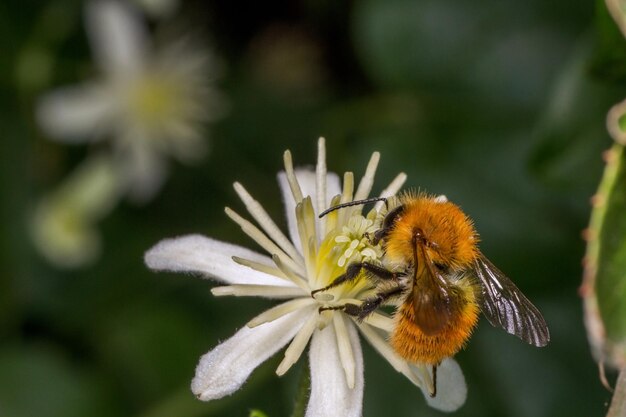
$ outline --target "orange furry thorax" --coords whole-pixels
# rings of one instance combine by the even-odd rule
[[[448,201],[442,201],[429,195],[408,193],[399,197],[400,204],[404,206],[403,212],[395,222],[384,243],[386,255],[390,261],[404,264],[411,263],[413,259],[414,244],[413,239],[416,230],[422,231],[428,244],[426,249],[431,260],[456,270],[460,270],[470,266],[478,255],[477,245],[479,238],[470,218],[462,212],[458,206]]]

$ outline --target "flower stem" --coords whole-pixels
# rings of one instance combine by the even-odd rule
[[[290,417],[304,417],[310,394],[310,370],[308,358],[304,364],[301,373],[295,400],[294,409]]]
[[[615,390],[607,416],[608,417],[617,417],[626,415],[626,369],[622,369],[619,374]]]

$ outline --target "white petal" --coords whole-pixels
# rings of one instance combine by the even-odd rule
[[[142,134],[134,130],[135,134],[128,132],[120,138],[120,144],[124,144],[117,147],[117,157],[122,170],[127,180],[127,184],[128,192],[132,202],[136,204],[141,205],[148,203],[158,192],[165,181],[167,176],[168,168],[166,160],[156,152],[149,137],[141,136]]]
[[[145,63],[149,47],[149,37],[145,24],[128,2],[103,0],[96,0],[88,4],[86,11],[87,29],[94,56],[100,67],[110,75],[115,76],[126,76],[137,73]]]
[[[221,398],[231,394],[240,388],[254,369],[283,347],[291,340],[307,318],[313,313],[314,308],[305,308],[293,312],[271,322],[263,324],[253,328],[244,327],[229,339],[220,344],[211,351],[202,356],[196,370],[196,374],[191,384],[192,392],[200,399],[204,401]]]
[[[204,274],[230,284],[247,284],[270,285],[290,287],[295,286],[290,281],[267,274],[239,264],[233,261],[231,257],[235,256],[267,264],[272,263],[269,258],[239,246],[219,241],[199,235],[188,235],[176,238],[162,240],[145,254],[145,264],[155,270],[196,273]]]
[[[460,367],[454,359],[448,358],[439,365],[437,372],[437,396],[433,398],[428,395],[425,391],[424,393],[427,403],[432,407],[439,410],[447,412],[457,411],[465,402],[467,395],[467,388],[464,376]]]
[[[110,127],[111,118],[115,108],[113,97],[105,91],[106,87],[93,84],[62,88],[47,94],[40,98],[37,107],[37,120],[42,129],[53,138],[65,142],[83,142],[101,137],[104,131]]]
[[[360,417],[362,413],[362,404],[364,384],[363,371],[363,359],[360,344],[357,333],[353,325],[349,323],[347,327],[355,360],[355,385],[353,389],[348,388],[346,377],[340,358],[336,340],[334,326],[327,326],[323,330],[315,332],[312,339],[310,349],[311,385],[311,393],[305,417],[327,417],[331,416],[354,417]]]
[[[298,287],[289,287],[282,285],[279,286],[269,285],[236,284],[237,285],[224,286],[212,288],[211,291],[214,296],[234,296],[241,297],[246,296],[263,297],[273,299],[292,299],[298,297],[308,297],[309,293]]]

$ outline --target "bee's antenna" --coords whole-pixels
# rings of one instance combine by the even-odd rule
[[[362,205],[374,202],[382,201],[387,202],[387,197],[374,197],[372,198],[357,200],[340,204],[329,208],[321,213],[318,217],[321,218],[330,213],[334,211],[342,208],[347,207],[358,205]]]

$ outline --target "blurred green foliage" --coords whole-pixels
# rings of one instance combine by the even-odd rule
[[[8,0],[0,4],[0,116],[3,125],[0,170],[0,416],[125,416],[157,417],[244,416],[257,408],[274,417],[290,415],[301,366],[279,379],[274,374],[278,356],[257,369],[243,389],[231,397],[206,404],[195,400],[188,387],[199,357],[272,303],[255,299],[212,298],[209,282],[184,276],[149,272],[142,264],[142,253],[162,238],[196,232],[248,246],[253,246],[223,214],[223,205],[240,206],[231,182],[240,180],[283,227],[281,202],[275,179],[284,149],[290,148],[298,165],[314,163],[316,137],[326,136],[330,170],[362,172],[372,150],[383,152],[377,182],[381,188],[401,169],[409,175],[408,186],[445,194],[474,217],[484,252],[539,306],[551,328],[552,344],[537,350],[483,322],[467,347],[458,357],[469,386],[468,400],[457,416],[603,416],[610,393],[601,387],[587,344],[578,294],[584,245],[580,235],[590,216],[589,200],[602,174],[601,151],[610,145],[603,122],[610,106],[624,96],[624,44],[606,40],[618,33],[593,1],[554,2],[497,0],[407,0],[234,2],[225,0],[184,2],[173,23],[195,28],[225,61],[227,69],[221,87],[230,100],[230,114],[211,127],[210,157],[196,167],[177,166],[159,197],[146,207],[123,205],[99,225],[104,235],[104,253],[94,266],[70,272],[55,270],[38,256],[28,238],[27,220],[40,196],[59,183],[84,155],[85,149],[50,143],[32,121],[37,95],[56,86],[79,81],[93,71],[81,19],[83,2],[72,0],[45,2]],[[364,416],[435,416],[441,414],[427,407],[420,392],[366,345]],[[297,48],[299,59],[284,66],[266,59],[279,48]],[[300,42],[275,41],[296,34]]]

